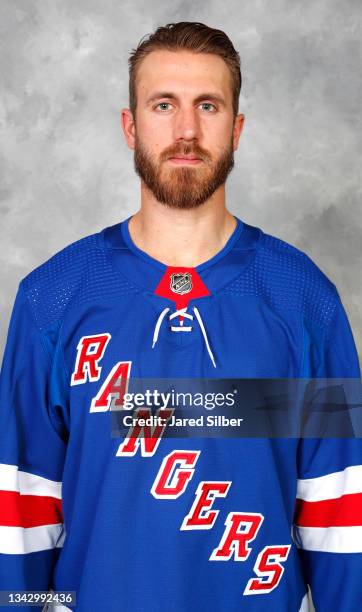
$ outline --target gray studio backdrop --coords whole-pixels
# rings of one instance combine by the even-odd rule
[[[138,210],[139,182],[133,170],[132,152],[124,144],[118,111],[128,104],[127,55],[143,36],[159,25],[180,20],[200,21],[227,31],[241,55],[243,82],[239,108],[247,117],[227,189],[227,203],[233,214],[305,250],[338,287],[350,319],[360,353],[362,348],[361,251],[360,173],[362,164],[360,131],[361,77],[361,4],[356,0],[254,0],[161,2],[72,0],[0,0],[1,55],[0,148],[0,208],[1,230],[0,253],[0,353],[1,357],[17,284],[27,273],[69,243],[118,221]]]
[[[227,198],[229,209],[242,219],[282,238],[307,252],[337,286],[347,310],[360,353],[362,348],[361,261],[361,141],[360,137],[361,71],[361,3],[357,0],[253,0],[164,2],[159,0],[123,2],[112,0],[0,0],[1,53],[0,58],[0,208],[1,230],[0,253],[0,356],[3,350],[10,313],[18,283],[27,273],[69,243],[118,221],[138,210],[139,184],[133,170],[132,154],[123,141],[118,110],[128,104],[127,55],[143,35],[168,22],[184,20],[200,21],[227,31],[241,55],[243,83],[239,109],[246,115],[246,124],[235,159],[235,168],[228,181]]]

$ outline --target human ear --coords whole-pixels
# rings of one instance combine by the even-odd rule
[[[135,136],[136,132],[135,121],[132,112],[127,108],[123,108],[121,111],[121,123],[126,142],[130,149],[135,149]]]
[[[245,119],[245,115],[241,113],[236,116],[234,121],[233,136],[233,150],[235,151],[238,147],[239,140],[244,124]]]

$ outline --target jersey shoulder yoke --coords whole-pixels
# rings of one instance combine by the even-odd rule
[[[135,287],[114,268],[110,261],[102,240],[102,232],[97,232],[73,242],[55,254],[24,277],[21,283],[28,299],[37,325],[40,330],[59,325],[68,309],[75,305],[91,300],[95,301],[137,291]]]

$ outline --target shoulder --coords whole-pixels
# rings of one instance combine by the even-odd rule
[[[260,250],[264,258],[269,258],[275,264],[279,261],[286,271],[292,270],[296,267],[302,271],[306,275],[311,275],[318,278],[328,286],[333,288],[333,284],[326,275],[313,260],[312,258],[292,244],[281,239],[273,235],[261,231],[259,244]]]
[[[273,269],[273,276],[279,277],[277,273],[285,275],[290,283],[294,278],[295,283],[301,282],[306,283],[316,283],[320,286],[321,290],[330,291],[334,293],[336,289],[332,282],[310,256],[290,243],[274,236],[261,231],[260,247],[259,252],[264,266],[268,267],[268,261]]]
[[[329,325],[339,300],[338,291],[333,283],[311,258],[306,253],[289,243],[275,236],[266,233],[261,230],[256,255],[243,280],[239,277],[238,282],[245,285],[245,290],[248,286],[250,291],[261,297],[273,307],[282,310],[293,310],[324,327]]]
[[[274,300],[285,307],[299,310],[305,317],[318,323],[324,327],[329,325],[334,313],[339,298],[337,290],[333,283],[312,259],[306,253],[289,243],[275,236],[263,232],[261,242],[261,248],[259,254],[259,259],[264,281],[268,277]]]
[[[57,326],[61,321],[66,310],[72,306],[88,300],[100,299],[107,291],[111,293],[123,286],[126,281],[121,278],[110,262],[104,245],[103,236],[104,230],[84,237],[66,246],[33,270],[21,280],[20,285],[25,293],[38,326],[41,329]]]

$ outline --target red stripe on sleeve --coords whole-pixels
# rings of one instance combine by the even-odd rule
[[[0,526],[12,526],[28,528],[42,525],[63,523],[62,504],[61,500],[50,496],[22,495],[18,492],[10,491],[0,491]]]
[[[304,527],[323,527],[362,526],[362,493],[345,494],[338,498],[312,502],[307,501],[297,498],[296,503],[294,523],[299,526]]]

